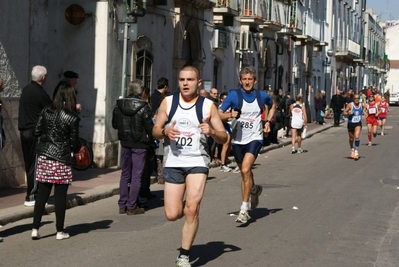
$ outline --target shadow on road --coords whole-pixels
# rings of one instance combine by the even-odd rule
[[[190,260],[195,263],[191,264],[194,266],[204,266],[206,265],[220,256],[225,253],[238,251],[242,249],[238,247],[233,245],[227,244],[221,241],[215,241],[211,242],[206,243],[208,244],[202,245],[193,245],[190,251]]]
[[[32,223],[28,223],[30,224],[25,224],[16,226],[3,231],[0,231],[0,236],[4,238],[10,236],[22,233],[27,231],[31,231],[32,229]],[[41,227],[44,225],[49,224],[54,222],[52,221],[42,221],[41,223]]]
[[[112,220],[101,220],[103,221],[99,221],[91,223],[84,223],[70,226],[65,229],[65,232],[69,233],[72,236],[76,236],[80,234],[83,234],[88,233],[95,230],[104,229],[108,229],[113,222]]]

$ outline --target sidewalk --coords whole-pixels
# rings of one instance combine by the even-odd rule
[[[119,194],[119,186],[120,170],[116,169],[89,169],[85,171],[74,171],[72,184],[68,190],[68,208],[72,208],[77,206],[82,205]],[[33,217],[33,207],[24,207],[23,203],[26,195],[26,187],[22,186],[17,188],[8,188],[0,189],[0,226],[23,219]],[[308,124],[307,135],[307,139],[318,133],[326,130],[332,127],[332,121],[326,118],[326,124],[322,125],[311,123]],[[280,143],[261,148],[261,154],[271,150],[285,146],[290,146],[291,142],[289,137],[284,139],[279,139]],[[54,212],[53,198],[51,195],[46,208],[46,212]],[[218,166],[214,164],[211,164],[211,169]]]

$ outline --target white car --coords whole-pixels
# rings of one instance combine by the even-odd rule
[[[399,93],[395,92],[396,93],[391,93],[389,97],[389,104],[392,105],[399,105]]]

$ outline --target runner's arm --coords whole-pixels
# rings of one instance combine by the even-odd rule
[[[219,144],[223,144],[226,143],[227,139],[227,134],[223,124],[219,116],[219,112],[216,108],[212,107],[210,120],[210,126],[208,122],[209,128],[205,125],[207,127],[203,128],[201,126],[201,130],[202,128],[204,134],[208,134],[209,135],[213,138],[215,142]],[[205,128],[205,133],[204,131]]]
[[[348,113],[351,108],[351,104],[349,103],[348,103],[345,108],[342,114],[344,115],[342,116],[348,116]]]

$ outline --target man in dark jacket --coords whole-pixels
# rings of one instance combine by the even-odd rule
[[[164,77],[162,77],[158,80],[157,85],[157,90],[154,91],[151,96],[151,100],[152,114],[155,115],[164,96],[167,92],[169,86],[168,79]]]
[[[339,89],[337,89],[336,94],[333,96],[332,97],[330,105],[333,110],[334,116],[334,127],[338,127],[339,126],[341,114],[345,104],[345,100],[341,93]]]
[[[24,205],[30,207],[34,206],[37,193],[37,183],[35,177],[35,164],[36,160],[35,147],[38,139],[34,135],[34,129],[38,121],[43,108],[51,105],[52,101],[42,86],[46,79],[47,71],[45,67],[41,66],[34,66],[31,73],[32,78],[32,82],[22,89],[22,93],[20,99],[19,107],[18,128],[20,132],[20,136],[27,180],[27,193]]]
[[[143,173],[148,150],[153,144],[152,130],[153,126],[151,108],[147,102],[143,100],[145,92],[144,83],[140,80],[133,80],[128,87],[128,97],[117,100],[117,105],[114,109],[113,113],[112,124],[113,128],[118,130],[118,138],[121,143],[121,161],[122,167],[120,183],[120,198],[118,202],[120,214],[129,214],[127,215],[143,214],[145,210],[137,205],[137,200],[139,195],[141,178]]]

